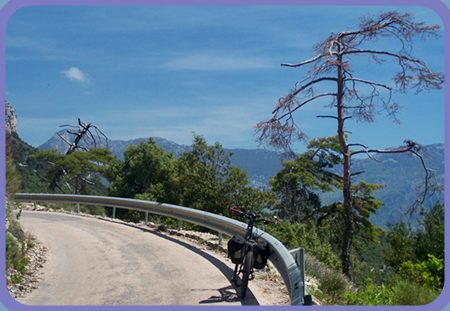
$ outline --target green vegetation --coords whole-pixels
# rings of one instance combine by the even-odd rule
[[[15,216],[13,212],[13,202],[11,201],[12,195],[20,188],[20,176],[13,162],[13,151],[7,139],[6,152],[6,193],[7,197],[6,208],[6,230],[5,234],[6,254],[5,261],[6,269],[6,273],[9,280],[14,283],[18,283],[22,280],[21,275],[25,273],[28,260],[26,257],[26,253],[33,245],[31,238],[25,234]]]
[[[7,168],[7,174],[13,170],[17,173],[17,181],[13,184],[18,187],[15,190],[23,192],[45,192],[46,190],[47,182],[44,177],[44,172],[49,164],[34,159],[30,156],[38,151],[38,150],[20,139],[16,132],[6,134],[6,143],[7,153],[11,162],[11,166]],[[9,180],[7,183],[7,187],[13,185]],[[13,193],[15,191],[10,191],[9,193]]]
[[[30,156],[31,159],[40,160],[44,163],[49,163],[46,170],[45,178],[51,182],[60,171],[64,172],[59,185],[59,190],[68,193],[82,194],[104,192],[101,190],[102,184],[100,181],[100,177],[107,169],[113,158],[109,150],[101,148],[94,148],[87,151],[75,151],[67,155],[63,155],[53,150],[47,151],[39,151]]]
[[[292,249],[299,247],[303,247],[308,255],[312,256],[329,267],[339,271],[340,264],[338,257],[332,249],[331,245],[322,241],[317,234],[317,230],[310,226],[301,223],[288,221],[283,221],[279,224],[266,227],[267,232],[276,237],[285,245],[289,248]]]
[[[92,149],[87,152],[76,151],[68,155],[62,155],[51,151],[39,152],[21,147],[9,148],[7,160],[7,193],[11,194],[21,189],[33,189],[29,182],[37,181],[38,187],[47,186],[57,168],[64,168],[67,173],[62,180],[69,185],[66,190],[89,194],[102,194],[163,202],[186,206],[229,216],[228,207],[239,206],[270,215],[277,214],[283,220],[277,225],[268,225],[264,228],[289,248],[303,247],[307,251],[306,272],[317,279],[318,288],[310,289],[312,293],[325,304],[386,305],[409,305],[429,303],[438,296],[444,282],[444,207],[439,203],[422,215],[420,226],[412,228],[406,223],[395,223],[386,231],[371,224],[369,218],[382,204],[373,194],[383,186],[360,181],[352,186],[354,211],[353,272],[351,281],[342,272],[340,253],[344,218],[341,201],[323,206],[317,193],[321,191],[331,191],[340,185],[340,179],[332,172],[340,157],[337,152],[336,137],[327,137],[311,141],[306,152],[298,155],[293,160],[283,162],[283,168],[271,179],[271,189],[257,189],[250,186],[246,173],[231,164],[232,154],[226,152],[220,144],[208,145],[202,136],[194,136],[192,147],[176,157],[162,149],[152,140],[127,148],[123,160],[119,160],[103,149]],[[23,255],[32,244],[20,228],[8,204],[8,227],[6,236],[7,258],[7,269],[13,268],[15,272],[10,275],[11,282],[19,282],[27,263]],[[28,179],[24,185],[18,164],[31,162],[44,178]],[[139,221],[143,219],[143,213],[117,209],[117,217],[130,221]],[[175,229],[178,225],[178,221],[164,217],[154,216],[150,220]],[[111,214],[111,210],[94,207],[82,206],[82,211],[94,214]],[[54,207],[74,210],[74,205],[60,206]],[[87,178],[95,180],[94,184],[82,183]],[[194,226],[184,225],[189,228],[204,230]],[[19,153],[27,150],[26,156]],[[14,155],[13,150],[20,152]]]
[[[181,153],[178,158],[158,147],[155,142],[151,139],[136,146],[131,146],[126,149],[123,162],[116,159],[104,175],[110,180],[109,190],[111,195],[115,196],[135,198],[168,203],[191,207],[219,214],[228,214],[228,208],[237,205],[261,211],[265,208],[273,205],[274,197],[272,193],[258,190],[250,187],[247,176],[241,169],[232,165],[230,160],[231,154],[226,153],[224,149],[219,143],[209,146],[201,136],[194,136],[192,149]],[[142,213],[127,211],[118,211],[117,216],[123,219],[136,221],[143,218]],[[166,224],[174,226],[173,222],[166,220]]]

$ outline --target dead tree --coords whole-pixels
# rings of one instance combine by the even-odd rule
[[[305,140],[306,135],[295,121],[294,113],[304,106],[322,99],[329,98],[330,115],[321,115],[316,117],[334,119],[337,124],[337,130],[342,156],[342,186],[345,230],[341,255],[343,272],[350,277],[352,240],[354,233],[354,225],[351,187],[352,177],[359,173],[351,173],[351,160],[354,155],[364,154],[373,159],[373,154],[392,153],[410,153],[418,157],[425,171],[425,190],[419,202],[423,202],[429,185],[430,172],[426,167],[420,152],[421,148],[419,144],[410,140],[405,140],[404,145],[397,148],[383,150],[370,148],[363,144],[349,142],[350,132],[346,131],[346,122],[352,118],[361,121],[372,122],[379,111],[385,111],[394,121],[398,121],[397,116],[399,105],[392,100],[393,89],[403,92],[413,89],[419,92],[423,90],[440,89],[444,78],[442,73],[433,72],[425,62],[412,56],[412,40],[418,37],[422,39],[438,35],[439,25],[427,25],[416,21],[411,14],[392,11],[380,14],[375,17],[362,19],[358,29],[330,35],[327,39],[316,45],[314,49],[317,54],[312,58],[293,64],[282,64],[281,66],[296,68],[306,66],[310,68],[305,79],[298,82],[287,96],[281,98],[272,113],[271,120],[257,123],[257,129],[260,134],[260,140],[275,146],[289,149],[294,141]],[[369,57],[378,65],[388,61],[399,71],[394,74],[392,86],[384,82],[373,81],[364,77],[356,76],[352,58]],[[373,48],[375,40],[386,38],[398,42],[400,47],[398,51]],[[365,92],[363,86],[370,90]]]
[[[71,141],[59,133],[56,134],[61,138],[61,140],[69,146],[65,154],[68,155],[75,151],[79,150],[88,151],[88,148],[91,146],[97,147],[97,141],[102,137],[105,139],[106,145],[108,140],[105,134],[96,126],[91,123],[83,123],[78,117],[78,125],[61,125],[60,127],[66,128],[65,133],[74,137],[72,142]],[[53,192],[56,188],[64,193],[63,189],[59,184],[60,180],[66,173],[64,169],[60,169],[54,176],[49,185],[49,189]],[[91,183],[87,180],[83,181],[87,183]]]

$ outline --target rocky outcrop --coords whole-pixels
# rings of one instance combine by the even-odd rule
[[[10,102],[5,101],[5,105],[6,131],[8,133],[16,132],[17,120],[17,116],[15,108],[9,103]]]

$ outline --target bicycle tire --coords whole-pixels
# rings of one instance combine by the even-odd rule
[[[252,266],[253,253],[251,251],[246,254],[246,255],[243,260],[242,268],[242,272],[241,285],[240,284],[238,295],[240,299],[242,299],[246,297],[248,287],[249,277],[251,272]]]

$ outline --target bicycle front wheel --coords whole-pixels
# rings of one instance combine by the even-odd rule
[[[251,272],[252,266],[253,254],[250,250],[246,255],[243,260],[242,266],[241,285],[239,288],[238,296],[241,299],[245,298],[247,292],[249,279]]]

